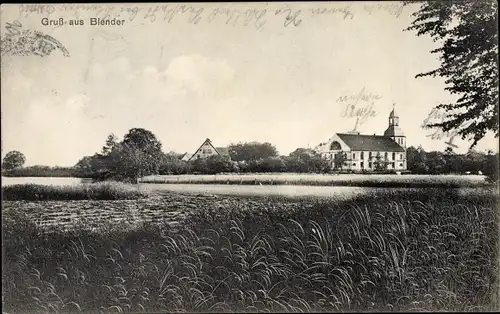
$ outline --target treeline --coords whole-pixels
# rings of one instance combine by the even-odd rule
[[[230,158],[223,156],[211,156],[207,158],[197,159],[186,162],[172,156],[166,158],[159,168],[159,174],[163,175],[172,174],[211,174],[236,172],[247,173],[292,172],[303,173],[327,173],[332,170],[330,163],[326,160],[321,158],[320,155],[309,149],[298,149],[288,156],[263,156],[250,159],[233,160],[230,148]]]
[[[485,153],[473,151],[472,150],[465,154],[455,154],[452,149],[448,148],[443,152],[434,151],[428,152],[421,148],[409,147],[407,150],[407,162],[408,170],[416,174],[483,174],[494,180],[498,180],[499,162],[499,154],[491,152]]]
[[[91,156],[85,156],[73,167],[55,167],[39,166],[23,167],[25,159],[22,153],[15,151],[8,153],[3,161],[2,172],[3,176],[74,177],[92,178],[98,181],[113,180],[135,182],[141,177],[156,174],[164,175],[173,174],[211,174],[236,172],[245,173],[285,172],[306,173],[325,173],[346,171],[337,166],[344,164],[344,154],[336,154],[335,161],[336,168],[332,168],[331,161],[324,159],[312,149],[298,148],[287,156],[280,156],[274,145],[267,143],[254,142],[233,144],[228,147],[229,156],[214,156],[186,161],[181,159],[182,155],[173,152],[167,153],[162,152],[162,145],[151,131],[139,128],[130,130],[120,142],[113,133],[108,137],[101,151]],[[422,174],[476,174],[481,173],[493,180],[498,180],[498,171],[499,155],[491,152],[485,153],[471,151],[466,154],[455,154],[450,148],[443,152],[427,152],[421,148],[409,147],[407,151],[407,168],[411,173]],[[378,167],[375,173],[390,173],[383,167]]]

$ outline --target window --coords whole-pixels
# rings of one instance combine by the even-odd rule
[[[356,155],[354,152],[352,155],[352,159],[356,159]]]
[[[402,161],[403,157],[403,154],[400,154],[400,158]]]
[[[388,157],[388,153],[386,151],[384,155],[385,159],[389,158]]]
[[[396,159],[395,154],[393,151],[392,156],[392,160],[395,160]]]
[[[361,157],[359,158],[364,159],[364,152],[361,152]]]
[[[395,169],[395,163],[393,162],[391,164],[393,169],[394,167]]]
[[[354,166],[356,166],[356,163],[351,164]]]
[[[330,150],[341,150],[341,144],[340,146],[339,142],[335,141],[330,145]]]
[[[373,158],[372,157],[372,152],[369,152],[369,159]]]
[[[369,168],[372,168],[372,164],[373,163],[369,162]]]
[[[403,163],[400,163],[400,166],[403,167]]]
[[[360,165],[361,168],[364,168],[364,162],[361,162]]]

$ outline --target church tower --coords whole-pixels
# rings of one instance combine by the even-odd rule
[[[406,148],[406,137],[403,132],[399,126],[399,118],[396,112],[395,111],[395,104],[393,104],[393,109],[390,113],[389,118],[389,125],[387,129],[384,133],[384,136],[389,137],[395,141],[397,143],[404,148]]]

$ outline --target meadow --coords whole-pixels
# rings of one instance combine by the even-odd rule
[[[498,217],[498,190],[477,189],[478,193],[458,193],[457,189],[367,189],[366,193],[346,198],[293,198],[182,194],[165,192],[134,200],[26,201],[3,201],[4,256],[3,291],[3,311],[21,313],[43,311],[74,312],[143,312],[164,311],[173,312],[270,311],[274,312],[321,311],[491,311],[499,308]],[[51,227],[38,223],[36,217],[73,211],[77,217],[93,213],[94,225],[74,219],[64,222],[55,220]],[[122,221],[112,221],[113,215]]]
[[[206,175],[159,175],[147,176],[141,179],[141,183],[198,184],[221,184],[244,185],[296,185],[319,186],[344,186],[367,187],[476,187],[485,185],[485,177],[481,175],[407,175],[385,174],[319,174],[297,173],[254,173],[250,174],[240,173],[232,173],[228,174]]]

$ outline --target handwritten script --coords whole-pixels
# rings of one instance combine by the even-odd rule
[[[108,4],[104,5],[96,4],[19,4],[20,19],[35,15],[43,17],[58,17],[62,14],[72,14],[78,18],[82,13],[105,20],[110,19],[124,19],[130,22],[136,22],[142,24],[162,22],[171,23],[178,20],[192,24],[213,23],[221,23],[231,26],[240,26],[251,27],[260,30],[272,20],[277,20],[284,27],[299,27],[312,18],[337,16],[345,20],[354,19],[357,13],[372,14],[378,11],[387,13],[396,17],[400,16],[404,5],[397,3],[371,4],[356,5],[348,4],[336,4],[324,5],[312,8],[300,6],[282,5],[276,5],[265,3],[249,8],[242,5],[214,6],[199,4],[172,4]]]
[[[447,146],[454,148],[459,148],[455,143],[454,145],[454,140],[458,135],[459,129],[452,130],[445,132],[441,128],[435,127],[433,133],[426,135],[426,137],[429,137],[433,140],[440,140],[444,139]],[[421,126],[423,128],[428,129],[432,128],[429,126],[431,125],[445,122],[449,117],[449,115],[435,108],[434,107],[424,120]],[[461,127],[467,127],[473,122],[467,122]]]
[[[336,102],[344,105],[343,109],[340,116],[344,118],[356,118],[356,122],[354,127],[352,131],[357,132],[359,126],[365,122],[371,117],[375,117],[377,113],[374,109],[375,102],[383,98],[378,94],[368,93],[364,86],[359,92],[351,94],[346,94],[341,96],[337,98]]]

